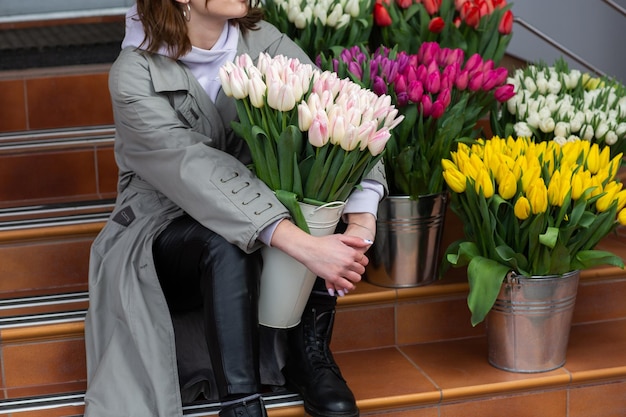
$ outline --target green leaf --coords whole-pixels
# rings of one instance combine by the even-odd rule
[[[293,219],[295,224],[301,229],[307,233],[310,233],[306,220],[303,214],[297,198],[296,194],[289,191],[281,190],[276,190],[275,193],[277,198],[289,211]]]
[[[555,247],[557,240],[559,236],[559,229],[555,227],[548,227],[545,233],[539,235],[539,239],[540,243],[552,249]]]
[[[572,261],[572,269],[584,269],[604,265],[610,265],[624,269],[624,261],[618,256],[608,251],[594,250],[585,250],[577,253]]]
[[[473,258],[469,263],[467,272],[469,284],[468,305],[472,314],[471,321],[473,327],[482,322],[494,304],[504,279],[511,269],[507,266],[490,259],[478,256]]]

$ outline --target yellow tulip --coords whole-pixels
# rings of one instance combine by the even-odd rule
[[[604,166],[608,166],[610,161],[610,146],[604,146],[599,155],[599,165],[600,167]]]
[[[560,199],[560,194],[562,186],[560,171],[556,171],[551,178],[547,190],[547,194],[548,200],[550,205],[555,206],[562,206],[562,202]]]
[[[600,167],[600,153],[598,145],[594,143],[590,148],[586,160],[586,165],[587,169],[593,174],[597,173]]]
[[[596,208],[599,212],[603,212],[609,209],[616,200],[615,199],[616,195],[619,190],[615,187],[608,185],[604,190],[604,194],[596,200]]]
[[[529,188],[534,181],[540,177],[541,172],[541,168],[538,164],[534,164],[534,165],[527,168],[523,173],[521,177],[522,181],[522,190],[527,193]]]
[[[488,171],[484,168],[479,171],[477,176],[475,180],[475,189],[477,193],[480,193],[481,188],[485,198],[491,198],[495,192],[494,187],[493,181]]]
[[[626,208],[626,190],[622,190],[617,193],[616,198],[617,202],[617,211],[621,211],[625,206]]]
[[[532,212],[533,214],[537,214],[542,213],[546,211],[548,206],[548,202],[547,189],[544,182],[542,178],[536,178],[529,188],[526,194],[531,206]]]
[[[498,192],[501,197],[508,200],[515,196],[517,192],[517,180],[514,175],[512,171],[507,171],[500,182],[498,188]]]
[[[584,177],[583,179],[584,174],[580,172],[576,172],[576,173],[572,175],[571,182],[571,187],[572,191],[571,198],[574,200],[578,200],[582,195],[585,189],[584,184]]]
[[[626,209],[623,209],[619,211],[617,218],[620,224],[626,226]]]
[[[530,215],[531,210],[529,201],[526,197],[522,196],[515,202],[514,208],[514,213],[517,218],[521,220],[526,220]]]
[[[442,162],[442,167],[444,171],[448,169],[457,169],[457,167],[455,163],[448,159],[442,159],[441,164]]]
[[[465,192],[466,188],[466,176],[457,169],[455,168],[450,168],[443,171],[443,175],[444,179],[452,191],[457,193],[461,193]]]

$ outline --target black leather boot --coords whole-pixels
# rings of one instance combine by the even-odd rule
[[[339,368],[335,362],[329,347],[331,339],[335,313],[335,299],[326,295],[317,294],[329,300],[317,304],[312,297],[303,314],[301,323],[288,331],[289,353],[283,373],[288,383],[303,397],[305,411],[314,417],[356,417],[360,415],[354,396],[342,375]]]
[[[219,413],[219,417],[267,417],[267,414],[262,397],[259,395],[256,395],[223,404],[222,408]]]

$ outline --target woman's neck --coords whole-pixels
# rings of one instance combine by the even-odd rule
[[[212,49],[220,37],[224,29],[224,26],[229,22],[221,20],[222,21],[199,21],[196,23],[190,22],[188,25],[188,36],[192,45],[195,47],[206,50]]]

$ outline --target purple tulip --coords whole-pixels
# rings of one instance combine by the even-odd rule
[[[388,88],[387,84],[386,83],[383,78],[377,75],[373,77],[372,90],[375,94],[379,95],[387,94]]]
[[[407,92],[406,91],[404,92],[399,93],[396,95],[396,99],[398,107],[402,107],[406,106],[409,102],[409,96]]]
[[[348,71],[353,74],[359,79],[362,80],[363,76],[363,72],[361,67],[357,62],[353,61],[352,61],[348,63]]]

